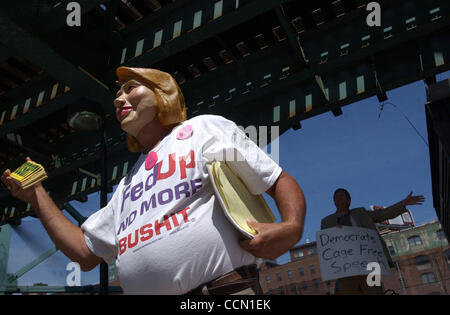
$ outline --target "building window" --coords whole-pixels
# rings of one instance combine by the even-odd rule
[[[297,293],[297,288],[295,284],[290,284],[290,289],[291,293],[292,293],[296,295]]]
[[[268,292],[269,295],[273,295],[273,293],[272,289],[269,289]]]
[[[266,277],[266,283],[269,284],[270,284],[271,280],[270,276],[268,274]]]
[[[416,235],[408,238],[408,242],[410,246],[415,246],[422,245],[422,242],[420,236]]]
[[[304,281],[302,282],[301,283],[302,289],[303,291],[307,291],[307,287],[308,289],[306,282]]]
[[[288,270],[290,271],[287,271],[288,278],[291,279],[292,279],[293,276],[292,271]]]
[[[311,274],[315,274],[315,266],[314,265],[310,265],[309,267]]]
[[[391,255],[395,255],[396,254],[395,250],[393,246],[388,246],[389,254]]]
[[[434,274],[432,272],[428,272],[421,275],[421,279],[423,284],[435,283],[436,281]]]
[[[300,276],[304,276],[304,269],[302,268],[298,268],[298,273],[299,271]]]
[[[316,252],[316,248],[310,248],[307,250],[307,254],[310,255],[317,253]]]
[[[282,278],[280,273],[277,273],[276,276],[278,280],[278,281],[282,281]]]
[[[313,284],[316,289],[317,287],[318,289],[319,285],[318,279],[313,279]]]
[[[303,250],[298,250],[294,252],[294,256],[295,258],[299,258],[304,256]]]
[[[279,287],[280,293],[280,295],[284,295],[285,294],[284,289],[284,287],[282,286]]]
[[[431,268],[431,264],[429,259],[427,255],[419,255],[421,256],[416,256],[414,259],[416,266],[419,270],[421,270]]]
[[[445,240],[446,238],[446,236],[443,229],[441,229],[436,232],[439,240]]]

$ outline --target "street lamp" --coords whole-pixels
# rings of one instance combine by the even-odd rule
[[[107,204],[107,161],[106,138],[106,131],[104,118],[104,113],[99,103],[83,98],[78,102],[69,106],[68,125],[78,131],[85,131],[100,132],[101,142],[101,193],[100,208],[104,208]],[[100,295],[108,295],[108,265],[103,260],[100,265]]]

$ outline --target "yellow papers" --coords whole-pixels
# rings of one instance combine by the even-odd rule
[[[10,175],[19,185],[23,190],[47,178],[47,175],[43,166],[37,163],[31,161],[27,161],[27,162],[23,164],[18,168]]]
[[[262,196],[263,195],[253,195],[248,189],[240,178],[233,173],[225,162],[213,162],[208,168],[210,178],[218,199],[226,216],[238,230],[251,239],[257,233],[247,225],[246,218],[262,223],[268,223],[275,222],[275,218],[273,214]]]

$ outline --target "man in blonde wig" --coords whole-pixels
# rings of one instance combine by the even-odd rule
[[[231,121],[217,115],[200,115],[187,120],[184,97],[175,80],[167,73],[154,69],[119,67],[116,72],[119,88],[114,103],[117,118],[126,135],[129,150],[142,153],[130,172],[122,179],[107,206],[92,214],[80,228],[72,224],[54,204],[40,183],[23,191],[11,180],[9,169],[3,173],[2,181],[11,188],[12,195],[31,204],[58,248],[72,260],[78,262],[83,270],[90,270],[103,261],[111,263],[115,258],[121,286],[126,294],[208,294],[261,293],[256,265],[261,262],[260,258],[275,259],[300,241],[305,217],[305,203],[302,191],[295,180],[261,150]],[[225,161],[241,178],[253,195],[267,193],[275,199],[283,221],[277,223],[246,222],[257,233],[253,239],[247,239],[227,220],[215,195],[206,167],[219,153],[230,149],[239,152],[246,159],[238,161]],[[257,153],[251,158],[245,155],[249,149]]]
[[[167,73],[155,69],[137,68],[119,67],[116,71],[119,80],[116,83],[120,85],[131,80],[138,80],[144,85],[152,90],[155,96],[158,113],[157,117],[162,125],[169,125],[178,123],[186,120],[186,111],[184,97],[178,85],[172,76]],[[140,152],[142,149],[136,139],[133,135],[127,134],[127,144],[131,152]]]

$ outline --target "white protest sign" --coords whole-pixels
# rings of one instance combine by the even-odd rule
[[[368,264],[374,262],[380,264],[380,271],[382,275],[390,275],[391,272],[380,241],[377,231],[365,228],[346,226],[342,226],[341,228],[335,227],[316,232],[316,239],[322,280],[324,281],[358,275],[366,275],[370,273],[371,269],[366,269]]]

